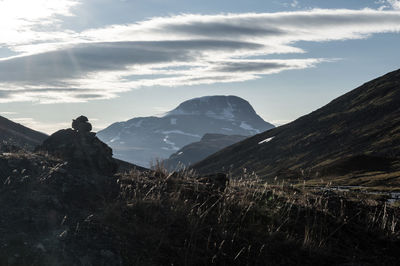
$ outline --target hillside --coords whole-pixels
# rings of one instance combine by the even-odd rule
[[[393,171],[400,165],[396,163],[400,156],[400,69],[368,82],[357,88],[334,100],[325,106],[290,123],[254,136],[239,143],[226,148],[193,166],[194,169],[200,172],[231,171],[235,173],[241,173],[245,167],[247,172],[255,172],[264,177],[273,177],[278,176],[300,178],[317,177],[322,174],[334,174],[338,171],[342,174],[353,171],[380,171],[384,170]]]
[[[0,143],[4,142],[4,141],[12,145],[14,145],[32,150],[35,146],[41,144],[46,137],[47,139],[47,135],[37,131],[28,128],[20,124],[14,122],[1,116],[0,117]]]
[[[114,154],[116,158],[147,167],[153,162],[158,159],[166,159],[171,155],[188,144],[199,141],[204,134],[209,133],[250,136],[274,127],[272,124],[266,122],[258,115],[250,104],[244,99],[234,96],[208,96],[191,99],[180,104],[178,107],[161,117],[142,117],[134,118],[125,122],[114,123],[105,129],[98,132],[97,136],[114,150]]]
[[[191,165],[204,159],[210,155],[226,147],[234,144],[245,139],[245,136],[235,135],[209,134],[205,134],[199,142],[195,142],[187,145],[173,154],[166,160],[163,161],[163,166],[170,170],[176,170],[187,167]]]
[[[18,266],[89,265],[215,265],[263,265],[267,260],[269,265],[399,265],[400,244],[398,220],[400,216],[398,207],[386,205],[384,199],[375,197],[349,199],[347,195],[317,191],[313,192],[277,184],[267,185],[251,178],[230,182],[224,190],[215,189],[211,183],[203,182],[189,173],[170,175],[163,172],[132,172],[107,176],[88,165],[72,165],[63,159],[39,153],[19,153],[15,154],[0,155],[0,238],[0,265]]]
[[[20,151],[0,154],[0,265],[20,266],[86,265],[90,266],[105,265],[116,266],[127,265],[264,265],[266,261],[272,265],[398,265],[400,248],[399,225],[400,212],[395,202],[391,203],[385,195],[354,194],[338,191],[309,190],[305,187],[295,187],[277,183],[267,184],[253,175],[247,175],[241,180],[228,180],[226,174],[199,176],[190,171],[175,172],[170,175],[165,169],[147,170],[124,164],[122,169],[117,165],[121,162],[112,158],[112,149],[97,138],[87,118],[82,115],[73,121],[72,128],[59,130],[46,139],[34,152]]]

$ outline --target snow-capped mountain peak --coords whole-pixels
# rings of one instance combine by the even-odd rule
[[[160,117],[142,117],[134,118],[125,122],[116,123],[103,130],[98,133],[98,137],[112,147],[115,153],[115,157],[144,166],[148,166],[151,160],[167,158],[177,150],[190,143],[199,141],[204,134],[209,133],[250,136],[274,127],[273,125],[266,122],[259,116],[256,113],[251,105],[245,100],[236,96],[206,96],[187,100],[171,111]]]
[[[207,96],[191,99],[182,103],[176,108],[165,115],[166,116],[193,115],[202,115],[217,119],[230,120],[235,120],[235,118],[239,118],[244,115],[256,115],[255,111],[249,103],[245,100],[239,97],[235,96]]]

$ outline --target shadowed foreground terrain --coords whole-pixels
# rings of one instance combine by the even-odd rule
[[[227,186],[213,185],[212,179],[198,179],[192,173],[168,174],[164,170],[150,171],[132,171],[108,176],[82,169],[73,168],[63,160],[41,153],[20,153],[0,155],[0,218],[0,265],[218,265],[395,265],[400,263],[399,209],[386,205],[384,199],[352,197],[332,192],[309,192],[304,188],[281,184],[268,185],[252,176],[243,176],[243,180],[231,181]]]

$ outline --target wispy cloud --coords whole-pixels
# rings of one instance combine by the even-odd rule
[[[392,8],[396,10],[400,10],[400,0],[390,0],[386,1],[391,5]]]
[[[375,2],[375,3],[380,5],[379,10],[391,9],[396,10],[400,10],[400,0],[379,0]]]
[[[299,7],[299,1],[295,0],[292,1],[288,3],[284,3],[283,5],[287,7],[289,6],[293,8]]]
[[[0,115],[13,115],[17,114],[17,112],[3,111],[2,112],[1,110]]]
[[[81,32],[59,31],[55,39],[48,41],[45,36],[43,42],[19,42],[15,39],[3,45],[12,50],[21,52],[20,56],[0,60],[0,102],[21,101],[37,101],[43,103],[68,102],[82,102],[90,100],[112,98],[125,91],[146,86],[182,86],[228,82],[237,82],[256,79],[266,75],[288,70],[310,68],[322,62],[333,61],[325,58],[285,59],[268,59],[268,55],[274,54],[281,55],[287,54],[306,53],[295,44],[301,41],[318,42],[366,38],[375,33],[400,32],[400,11],[381,11],[369,9],[359,10],[338,10],[314,9],[314,10],[290,12],[207,15],[184,14],[177,16],[155,18],[128,25],[113,25],[103,28],[86,30]],[[55,12],[50,15],[70,15],[70,10],[76,2],[65,1],[64,10]]]
[[[41,0],[2,0],[0,3],[0,28],[1,32],[0,39],[0,46],[9,48],[18,51],[21,45],[29,45],[47,42],[61,41],[65,41],[65,39],[70,38],[73,32],[64,30],[60,31],[59,26],[61,21],[61,17],[72,16],[71,9],[79,3],[73,0],[59,0],[55,1]]]
[[[284,119],[282,120],[274,120],[270,121],[272,124],[278,127],[279,126],[292,122],[293,120]]]
[[[26,117],[13,117],[11,120],[14,122],[19,123],[25,126],[35,130],[49,134],[51,134],[61,129],[70,128],[71,126],[71,122],[47,122],[35,119],[36,118]],[[96,132],[109,126],[109,124],[100,122],[100,119],[94,118],[90,118],[89,116],[89,120],[93,127],[92,132]],[[13,113],[14,116],[17,113]]]
[[[19,123],[25,126],[38,131],[43,132],[50,134],[53,133],[61,128],[66,128],[70,127],[70,123],[57,123],[51,122],[53,123],[48,122],[48,123],[40,121],[35,120],[34,118],[26,117],[21,117],[17,118],[13,118],[12,121]]]

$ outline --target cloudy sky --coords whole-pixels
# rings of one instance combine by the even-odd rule
[[[173,108],[184,100],[205,95],[236,95],[247,99],[265,120],[277,124],[283,124],[318,108],[340,95],[375,77],[400,68],[400,0],[340,0],[336,1],[308,0],[269,1],[265,0],[59,0],[0,0],[0,115],[46,133],[69,126],[71,119],[81,114],[87,115],[98,131],[114,122],[140,116],[159,115]]]

